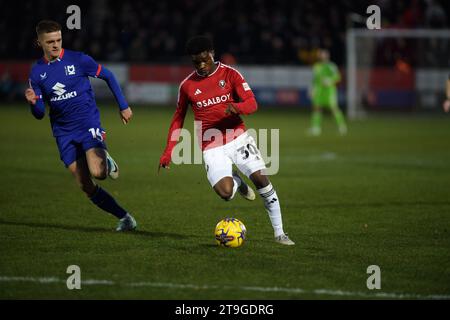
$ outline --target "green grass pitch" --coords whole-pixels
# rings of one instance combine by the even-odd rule
[[[397,116],[373,117],[363,121],[349,122],[349,136],[340,137],[331,118],[326,118],[322,137],[308,137],[305,133],[309,123],[309,115],[295,110],[260,109],[256,114],[245,118],[248,128],[280,128],[280,171],[271,180],[280,198],[285,229],[296,243],[293,247],[280,246],[273,241],[272,229],[261,200],[248,202],[238,196],[231,202],[221,201],[210,188],[202,165],[174,166],[157,176],[158,159],[164,147],[173,107],[136,107],[134,120],[127,126],[122,126],[114,105],[101,107],[102,123],[108,133],[107,141],[110,152],[120,165],[121,176],[118,181],[107,180],[100,184],[137,218],[138,232],[122,234],[114,232],[117,221],[91,204],[78,189],[69,173],[60,162],[47,117],[42,121],[35,121],[25,104],[1,105],[0,150],[0,298],[129,299],[321,299],[416,298],[450,297],[450,119],[447,114],[440,117]],[[213,232],[215,224],[224,216],[235,216],[244,222],[248,230],[248,239],[242,248],[228,249],[215,247]],[[82,290],[68,290],[66,285],[68,265],[77,265],[81,268]],[[366,286],[368,265],[378,265],[381,270],[381,290],[369,290]],[[192,129],[193,116],[189,110],[185,127]]]

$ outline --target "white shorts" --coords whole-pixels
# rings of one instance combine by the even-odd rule
[[[205,168],[207,172],[207,177],[212,187],[220,180],[225,177],[232,177],[232,167],[233,162],[243,174],[248,177],[256,171],[266,169],[264,161],[260,153],[252,136],[250,136],[246,131],[234,140],[224,145],[203,151],[203,157],[205,164]]]

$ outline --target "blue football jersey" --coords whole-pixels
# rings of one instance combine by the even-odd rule
[[[61,53],[58,59],[50,62],[43,58],[33,65],[30,75],[30,85],[34,90],[36,95],[49,105],[50,109],[50,116],[53,134],[55,137],[71,133],[76,130],[81,129],[89,123],[100,123],[100,118],[99,111],[96,104],[93,90],[88,77],[97,77],[100,73],[102,66],[89,56],[83,53],[69,50],[62,49]]]

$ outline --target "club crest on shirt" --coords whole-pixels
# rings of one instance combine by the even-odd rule
[[[67,65],[69,66],[65,66],[65,71],[66,75],[75,75],[75,66],[73,65]]]
[[[219,86],[222,88],[224,88],[226,83],[225,84],[225,80],[220,80],[219,82]]]

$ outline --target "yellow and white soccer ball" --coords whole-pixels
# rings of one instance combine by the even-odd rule
[[[235,218],[226,218],[218,222],[215,229],[215,237],[217,245],[227,247],[239,247],[245,242],[246,236],[246,228],[244,224],[239,220]]]

